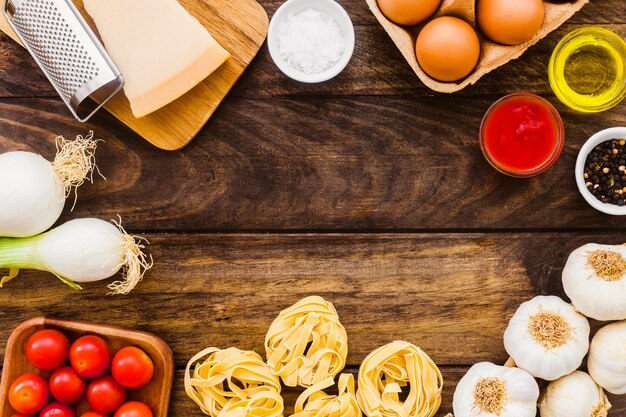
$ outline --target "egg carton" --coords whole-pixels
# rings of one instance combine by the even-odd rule
[[[484,75],[514,59],[518,58],[530,47],[556,29],[587,4],[591,0],[578,0],[565,3],[551,3],[544,1],[545,11],[545,17],[541,28],[530,40],[522,44],[510,46],[498,44],[486,38],[477,27],[476,20],[476,0],[443,0],[437,12],[434,17],[445,16],[454,16],[462,19],[471,24],[477,31],[481,44],[481,54],[478,64],[472,73],[458,82],[441,82],[430,77],[422,70],[418,63],[415,52],[415,44],[418,33],[426,22],[417,26],[409,27],[400,26],[392,22],[383,15],[376,0],[366,0],[374,15],[394,42],[421,81],[432,90],[444,93],[453,93],[475,83]]]

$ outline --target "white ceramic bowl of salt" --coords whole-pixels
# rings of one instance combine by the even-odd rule
[[[352,56],[354,50],[355,36],[352,21],[343,7],[333,0],[288,0],[278,8],[271,20],[268,33],[268,46],[271,57],[279,69],[286,75],[294,80],[306,83],[317,83],[326,81],[335,77],[346,67]]]

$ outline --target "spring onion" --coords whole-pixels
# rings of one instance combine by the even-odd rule
[[[70,195],[71,191],[83,184],[85,180],[92,181],[92,173],[95,166],[94,156],[98,140],[93,140],[93,131],[86,137],[78,136],[74,141],[69,141],[60,136],[56,139],[57,155],[52,163],[38,154],[22,151],[8,152],[0,155],[0,227],[0,236],[17,237],[33,236],[47,230],[57,221],[64,207],[66,198]]]
[[[128,294],[143,277],[146,270],[152,267],[152,260],[143,253],[145,239],[129,235],[118,222],[110,223],[99,219],[86,218],[69,221],[45,233],[33,237],[17,238],[0,238],[0,268],[10,268],[10,274],[0,280],[0,286],[17,276],[19,269],[35,269],[50,272],[74,289],[82,289],[77,283],[91,282],[107,279],[122,269],[122,279],[109,285],[112,294]]]

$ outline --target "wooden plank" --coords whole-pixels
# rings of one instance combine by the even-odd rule
[[[258,98],[283,97],[303,97],[318,96],[331,97],[383,95],[390,96],[446,96],[434,92],[421,83],[382,28],[370,25],[355,27],[357,41],[355,53],[350,64],[343,73],[331,81],[317,85],[305,85],[292,80],[282,74],[274,64],[265,45],[255,60],[230,93],[230,97]],[[547,78],[547,69],[550,55],[559,40],[567,33],[581,25],[575,24],[565,24],[529,50],[523,56],[485,76],[476,84],[456,93],[452,97],[480,95],[505,94],[514,91],[526,91],[541,94],[552,93]],[[0,33],[0,97],[56,97],[55,92],[25,51]],[[626,24],[611,25],[611,28],[626,39]]]
[[[341,74],[331,81],[317,85],[304,85],[291,80],[278,71],[271,60],[265,46],[258,58],[231,93],[239,97],[254,98],[266,98],[280,96],[299,97],[312,96],[369,96],[373,95],[398,96],[433,96],[443,97],[447,96],[428,89],[417,77],[388,36],[382,29],[375,26],[357,26],[355,30],[357,39],[355,53],[349,66]],[[519,58],[497,69],[481,78],[477,83],[451,96],[501,95],[516,91],[525,91],[540,94],[553,94],[548,81],[548,64],[552,51],[563,36],[581,25],[578,24],[565,24],[532,47]],[[626,25],[621,24],[610,27],[626,39]]]
[[[184,370],[180,370],[175,373],[174,388],[172,392],[172,397],[169,415],[171,417],[178,417],[201,416],[202,413],[193,401],[188,398],[183,388],[184,374]],[[443,417],[452,412],[452,398],[457,384],[469,367],[441,367],[444,378],[444,387],[442,395],[442,405],[436,417]],[[291,415],[296,400],[302,391],[302,389],[290,388],[285,388],[281,393],[284,399],[285,405],[285,415]],[[609,395],[609,400],[613,407],[610,412],[610,416],[620,416],[626,414],[626,396],[621,396]],[[344,371],[357,375],[358,371],[356,368],[351,368]],[[331,388],[327,392],[334,393]]]
[[[332,81],[318,85],[306,85],[290,80],[274,66],[266,45],[229,95],[250,98],[284,96],[309,96],[313,95],[332,96],[377,95],[412,96],[424,96],[436,94],[420,82],[388,36],[376,21],[364,1],[354,0],[346,4],[357,25],[355,29],[357,41],[353,59],[345,71]],[[475,85],[463,90],[462,95],[502,94],[514,91],[526,91],[545,94],[551,92],[547,79],[547,66],[551,52],[563,35],[583,24],[601,24],[609,27],[626,39],[626,12],[620,0],[613,0],[616,4],[595,0],[571,20],[528,51],[522,57],[484,77]],[[0,38],[0,91],[0,97],[55,97],[55,92],[29,58],[27,53],[2,34]],[[263,2],[264,6],[272,13],[281,2]]]
[[[376,0],[370,0],[370,4],[383,25],[405,55],[404,65],[407,60],[419,78],[435,91],[454,92],[474,83],[485,74],[522,55],[530,45],[534,44],[561,25],[586,4],[589,0],[579,0],[574,4],[546,4],[546,15],[543,26],[531,42],[516,46],[502,46],[485,39],[482,44],[482,57],[475,71],[457,85],[453,83],[439,83],[427,76],[420,68],[415,58],[414,37],[412,33],[401,30],[387,21],[376,7]],[[203,123],[208,117],[201,111],[207,106],[208,98],[218,96],[220,101],[233,83],[229,77],[231,72],[241,73],[242,68],[235,68],[233,63],[234,71],[221,71],[209,79],[193,92],[188,99],[177,100],[170,112],[163,110],[150,117],[137,120],[130,113],[127,101],[117,97],[108,104],[106,108],[137,132],[158,146],[163,147],[163,142],[169,142],[166,148],[170,150],[175,139],[185,131],[186,124],[192,125],[200,119]],[[222,23],[234,17],[251,16],[258,11],[256,7],[246,12],[239,10],[252,5],[245,3],[235,6],[229,11],[225,5],[231,2],[215,6],[214,10],[206,10],[206,3],[200,9],[196,0],[186,0],[185,6],[197,15],[223,45],[237,56],[238,51],[245,55],[250,55],[246,49],[249,45],[239,39],[233,43],[231,26]],[[180,115],[195,105],[198,109],[195,114],[183,118],[180,131],[165,131],[163,124],[175,124]],[[15,33],[4,26],[0,15],[0,28],[16,39]],[[474,8],[472,2],[471,13],[464,17],[469,21],[474,22]],[[442,10],[449,10],[449,4],[444,1],[440,13],[447,13]],[[220,85],[228,80],[228,87],[224,92]],[[259,42],[254,44],[254,56],[258,50]],[[78,7],[82,12],[82,1],[76,1]],[[202,99],[190,104],[194,99],[203,94]],[[221,16],[216,16],[215,11],[224,11]],[[378,54],[380,49],[375,47],[373,54]],[[265,24],[267,19],[261,8]],[[386,48],[398,52],[396,47]],[[249,59],[244,64],[244,68],[249,63]],[[274,67],[273,73],[278,73]],[[258,29],[252,32],[257,34]],[[235,59],[238,65],[240,60]],[[217,106],[212,106],[211,111]]]
[[[452,400],[455,388],[458,382],[468,369],[468,367],[445,367],[441,369],[444,377],[444,387],[442,395],[442,405],[436,417],[443,417],[452,412]],[[198,407],[187,397],[183,389],[178,388],[173,391],[172,405],[170,412],[170,417],[177,417],[200,416],[201,414]],[[613,407],[608,415],[612,416],[621,416],[626,415],[626,396],[619,396],[609,395],[609,400]],[[296,400],[301,391],[296,389],[288,388],[282,392],[285,402],[286,411],[284,415],[290,415]],[[176,375],[175,386],[182,387],[184,376],[184,371],[179,371]],[[357,369],[349,369],[351,373],[357,374]]]
[[[500,175],[485,162],[478,145],[477,134],[482,116],[494,99],[490,97],[474,98],[451,97],[398,99],[365,97],[339,100],[310,99],[250,100],[230,98],[193,144],[183,152],[167,155],[143,142],[110,116],[99,114],[88,127],[73,121],[57,100],[0,100],[0,152],[26,148],[53,158],[55,134],[71,137],[92,127],[105,141],[98,149],[98,166],[107,179],[82,187],[74,213],[65,212],[63,219],[94,214],[113,219],[119,213],[131,229],[162,231],[191,230],[355,230],[546,229],[625,228],[624,219],[603,215],[590,208],[578,193],[572,172],[579,147],[591,134],[606,127],[626,125],[626,116],[621,107],[592,117],[573,114],[558,104],[566,122],[566,144],[562,157],[550,171],[535,179],[517,180]]]
[[[200,416],[201,412],[194,402],[188,398],[183,389],[184,373],[183,371],[178,371],[175,375],[174,388],[172,398],[172,404],[170,410],[170,417],[179,417]],[[442,395],[442,405],[439,412],[435,417],[444,417],[447,413],[452,412],[452,398],[457,382],[466,373],[466,368],[452,367],[441,368],[444,378],[444,389]],[[284,399],[285,407],[285,415],[288,416],[293,413],[293,406],[303,389],[286,387],[281,393]],[[355,380],[358,373],[357,368],[352,368],[345,371],[355,375]],[[328,393],[335,393],[332,389],[328,389]]]
[[[56,93],[30,55],[22,47],[17,44],[5,34],[0,32],[0,96],[7,97],[42,96],[56,97]]]
[[[577,23],[591,24],[614,23],[626,23],[626,9],[622,0],[591,0],[591,3],[587,6],[579,13],[573,17],[571,21]],[[378,24],[372,14],[364,0],[337,0],[347,11],[355,24]],[[271,17],[275,11],[285,0],[258,0],[265,8]]]
[[[151,332],[163,338],[171,346],[179,369],[196,351],[209,346],[226,347],[233,346],[263,352],[264,334],[280,310],[309,295],[321,295],[334,303],[349,336],[348,365],[358,365],[370,351],[393,340],[408,340],[422,347],[440,365],[466,365],[485,360],[504,363],[508,357],[502,345],[502,335],[508,321],[520,303],[538,294],[562,294],[560,272],[570,251],[587,242],[623,243],[623,234],[524,233],[520,234],[387,234],[259,235],[237,234],[148,235],[155,266],[130,296],[107,296],[105,283],[86,285],[84,292],[76,293],[49,274],[27,271],[0,290],[1,313],[0,348],[1,352],[10,332],[19,322],[37,315],[133,328]]]
[[[418,344],[440,364],[446,383],[441,416],[450,411],[454,387],[470,365],[483,359],[502,364],[506,358],[501,339],[506,322],[521,302],[539,293],[561,294],[560,273],[568,253],[577,246],[592,241],[614,243],[623,242],[618,235],[557,233],[543,234],[489,234],[335,235],[149,235],[156,266],[134,292],[126,297],[105,296],[105,285],[91,285],[79,294],[65,287],[52,276],[30,271],[0,290],[0,321],[0,352],[4,351],[9,332],[23,320],[39,314],[104,323],[151,331],[164,338],[174,350],[178,371],[176,375],[170,415],[174,417],[201,414],[184,393],[182,368],[193,354],[207,346],[235,346],[263,353],[263,338],[267,328],[279,310],[306,295],[319,294],[334,302],[349,336],[349,371],[353,372],[365,355],[380,345],[395,339],[406,339]],[[611,397],[616,417],[626,411],[626,397]],[[288,413],[300,391],[286,390],[285,396]]]

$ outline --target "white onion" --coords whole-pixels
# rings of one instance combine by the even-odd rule
[[[94,155],[98,141],[93,139],[93,131],[86,137],[79,136],[73,141],[67,141],[62,137],[57,138],[57,155],[52,163],[38,154],[22,151],[8,152],[0,155],[0,236],[17,237],[26,237],[38,234],[48,229],[57,221],[63,210],[66,198],[72,190],[79,186],[86,180],[91,180],[91,175],[95,166]]]
[[[10,152],[0,155],[0,219],[0,236],[20,237],[31,236],[42,232],[51,227],[61,214],[65,203],[65,188],[61,180],[54,171],[50,162],[39,155],[33,153],[19,151],[17,152]]]
[[[49,271],[77,282],[92,282],[108,278],[117,273],[123,264],[124,255],[123,248],[125,237],[113,224],[97,219],[77,219],[63,224],[42,235],[33,248],[37,253],[42,264],[49,265]]]
[[[70,221],[47,232],[36,236],[24,238],[0,238],[0,268],[21,269],[36,269],[53,273],[73,288],[80,288],[75,282],[92,282],[109,278],[123,268],[123,279],[108,285],[113,293],[126,294],[141,280],[146,270],[153,265],[142,252],[143,247],[133,236],[128,235],[120,225],[115,225],[99,219],[85,218]],[[8,282],[13,276],[3,278],[0,284]]]

